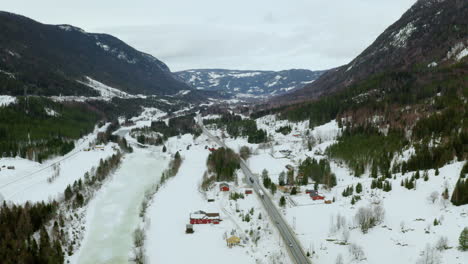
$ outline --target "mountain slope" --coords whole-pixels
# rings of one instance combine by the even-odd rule
[[[297,88],[301,88],[317,79],[324,71],[314,71],[298,69],[294,69],[281,71],[256,71],[213,69],[196,69],[177,72],[175,74],[182,80],[197,89],[202,90],[225,92],[234,95],[265,96],[278,95]]]
[[[67,25],[50,25],[42,24],[25,17],[5,12],[0,12],[0,85],[0,94],[21,95],[26,89],[28,94],[49,95],[97,95],[96,91],[77,81],[87,81],[87,77],[123,91],[133,94],[174,94],[181,90],[190,89],[187,85],[175,79],[167,66],[162,62],[150,55],[138,51],[111,35],[87,33],[78,28]]]
[[[315,98],[321,95],[328,94],[344,89],[378,74],[393,71],[405,71],[453,63],[459,60],[468,53],[468,20],[466,15],[468,11],[468,2],[461,0],[418,0],[402,17],[379,36],[374,43],[348,64],[332,70],[321,76],[318,80],[302,89],[283,97],[275,98],[276,102],[283,101],[302,101]]]

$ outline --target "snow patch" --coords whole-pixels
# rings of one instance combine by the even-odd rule
[[[81,81],[77,80],[77,82],[78,82],[94,89],[100,93],[101,94],[101,98],[95,98],[98,99],[109,100],[114,97],[125,98],[144,98],[147,96],[141,95],[132,95],[112,87],[106,85],[87,76],[85,76],[86,80],[86,82]]]
[[[16,79],[14,74],[6,71],[0,70],[0,73],[3,74],[7,75],[7,77],[12,79]]]
[[[407,41],[411,36],[413,32],[417,29],[414,25],[413,22],[410,22],[397,33],[396,34],[394,33],[392,34],[393,38],[393,39],[391,42],[392,45],[399,48],[406,47]]]
[[[11,104],[16,103],[16,98],[11,96],[5,95],[0,95],[0,107],[5,107]]]
[[[447,55],[447,59],[451,59],[453,58],[458,61],[459,61],[463,58],[468,55],[468,40],[466,43],[462,42],[460,42],[453,46],[450,51],[448,51]]]
[[[46,108],[43,109],[45,110],[47,115],[55,117],[60,115],[54,110],[46,107]]]

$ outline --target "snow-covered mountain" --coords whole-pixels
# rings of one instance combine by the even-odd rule
[[[91,79],[130,94],[167,95],[177,94],[180,90],[190,90],[189,86],[175,78],[165,63],[150,55],[137,50],[112,35],[91,33],[70,25],[49,25],[40,23],[26,17],[6,12],[0,12],[0,94],[21,95],[25,93],[37,95],[71,95],[100,96],[97,91],[85,84]]]
[[[297,88],[301,88],[317,79],[324,71],[313,71],[301,69],[295,69],[279,71],[257,71],[237,70],[215,69],[196,69],[192,70],[187,70],[174,73],[182,80],[198,90],[206,90],[224,92],[234,95],[241,96],[269,96],[283,94]]]
[[[467,0],[419,0],[398,20],[390,26],[367,48],[358,56],[347,64],[330,71],[323,75],[315,82],[306,86],[302,89],[283,97],[277,98],[276,102],[295,101],[302,101],[316,98],[322,95],[337,92],[359,84],[373,76],[386,74],[390,72],[415,72],[412,78],[419,81],[424,79],[419,76],[417,70],[436,68],[439,66],[448,65],[460,62],[468,53],[467,20],[468,4]]]

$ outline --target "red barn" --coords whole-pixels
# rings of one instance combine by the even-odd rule
[[[190,214],[190,224],[219,224],[221,221],[219,213],[207,213],[203,211],[200,210]]]
[[[222,183],[219,185],[220,191],[226,192],[230,190],[229,185],[226,183]]]

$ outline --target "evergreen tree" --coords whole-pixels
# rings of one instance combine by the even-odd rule
[[[285,207],[286,203],[286,200],[284,196],[281,196],[279,203],[280,207]]]
[[[293,187],[290,194],[292,195],[296,195],[297,194],[297,190],[296,187]]]
[[[461,233],[459,239],[459,248],[463,251],[464,251],[468,250],[468,227],[465,227]]]
[[[162,151],[164,154],[167,150],[166,146],[164,145],[162,149]]]
[[[273,183],[271,183],[270,188],[272,195],[276,195],[275,194],[277,190],[277,186]]]
[[[468,204],[468,179],[466,179],[460,178],[457,182],[453,191],[451,201],[454,205],[458,206]]]
[[[356,193],[361,193],[362,191],[362,185],[363,184],[359,183],[356,185]]]
[[[65,200],[69,200],[73,195],[73,193],[69,184],[65,190],[64,194]]]
[[[377,178],[378,176],[378,168],[376,162],[373,162],[371,170],[371,177],[373,178]]]
[[[285,180],[286,174],[283,170],[279,175],[278,182],[279,180],[279,185],[282,186],[286,185],[285,184]]]

